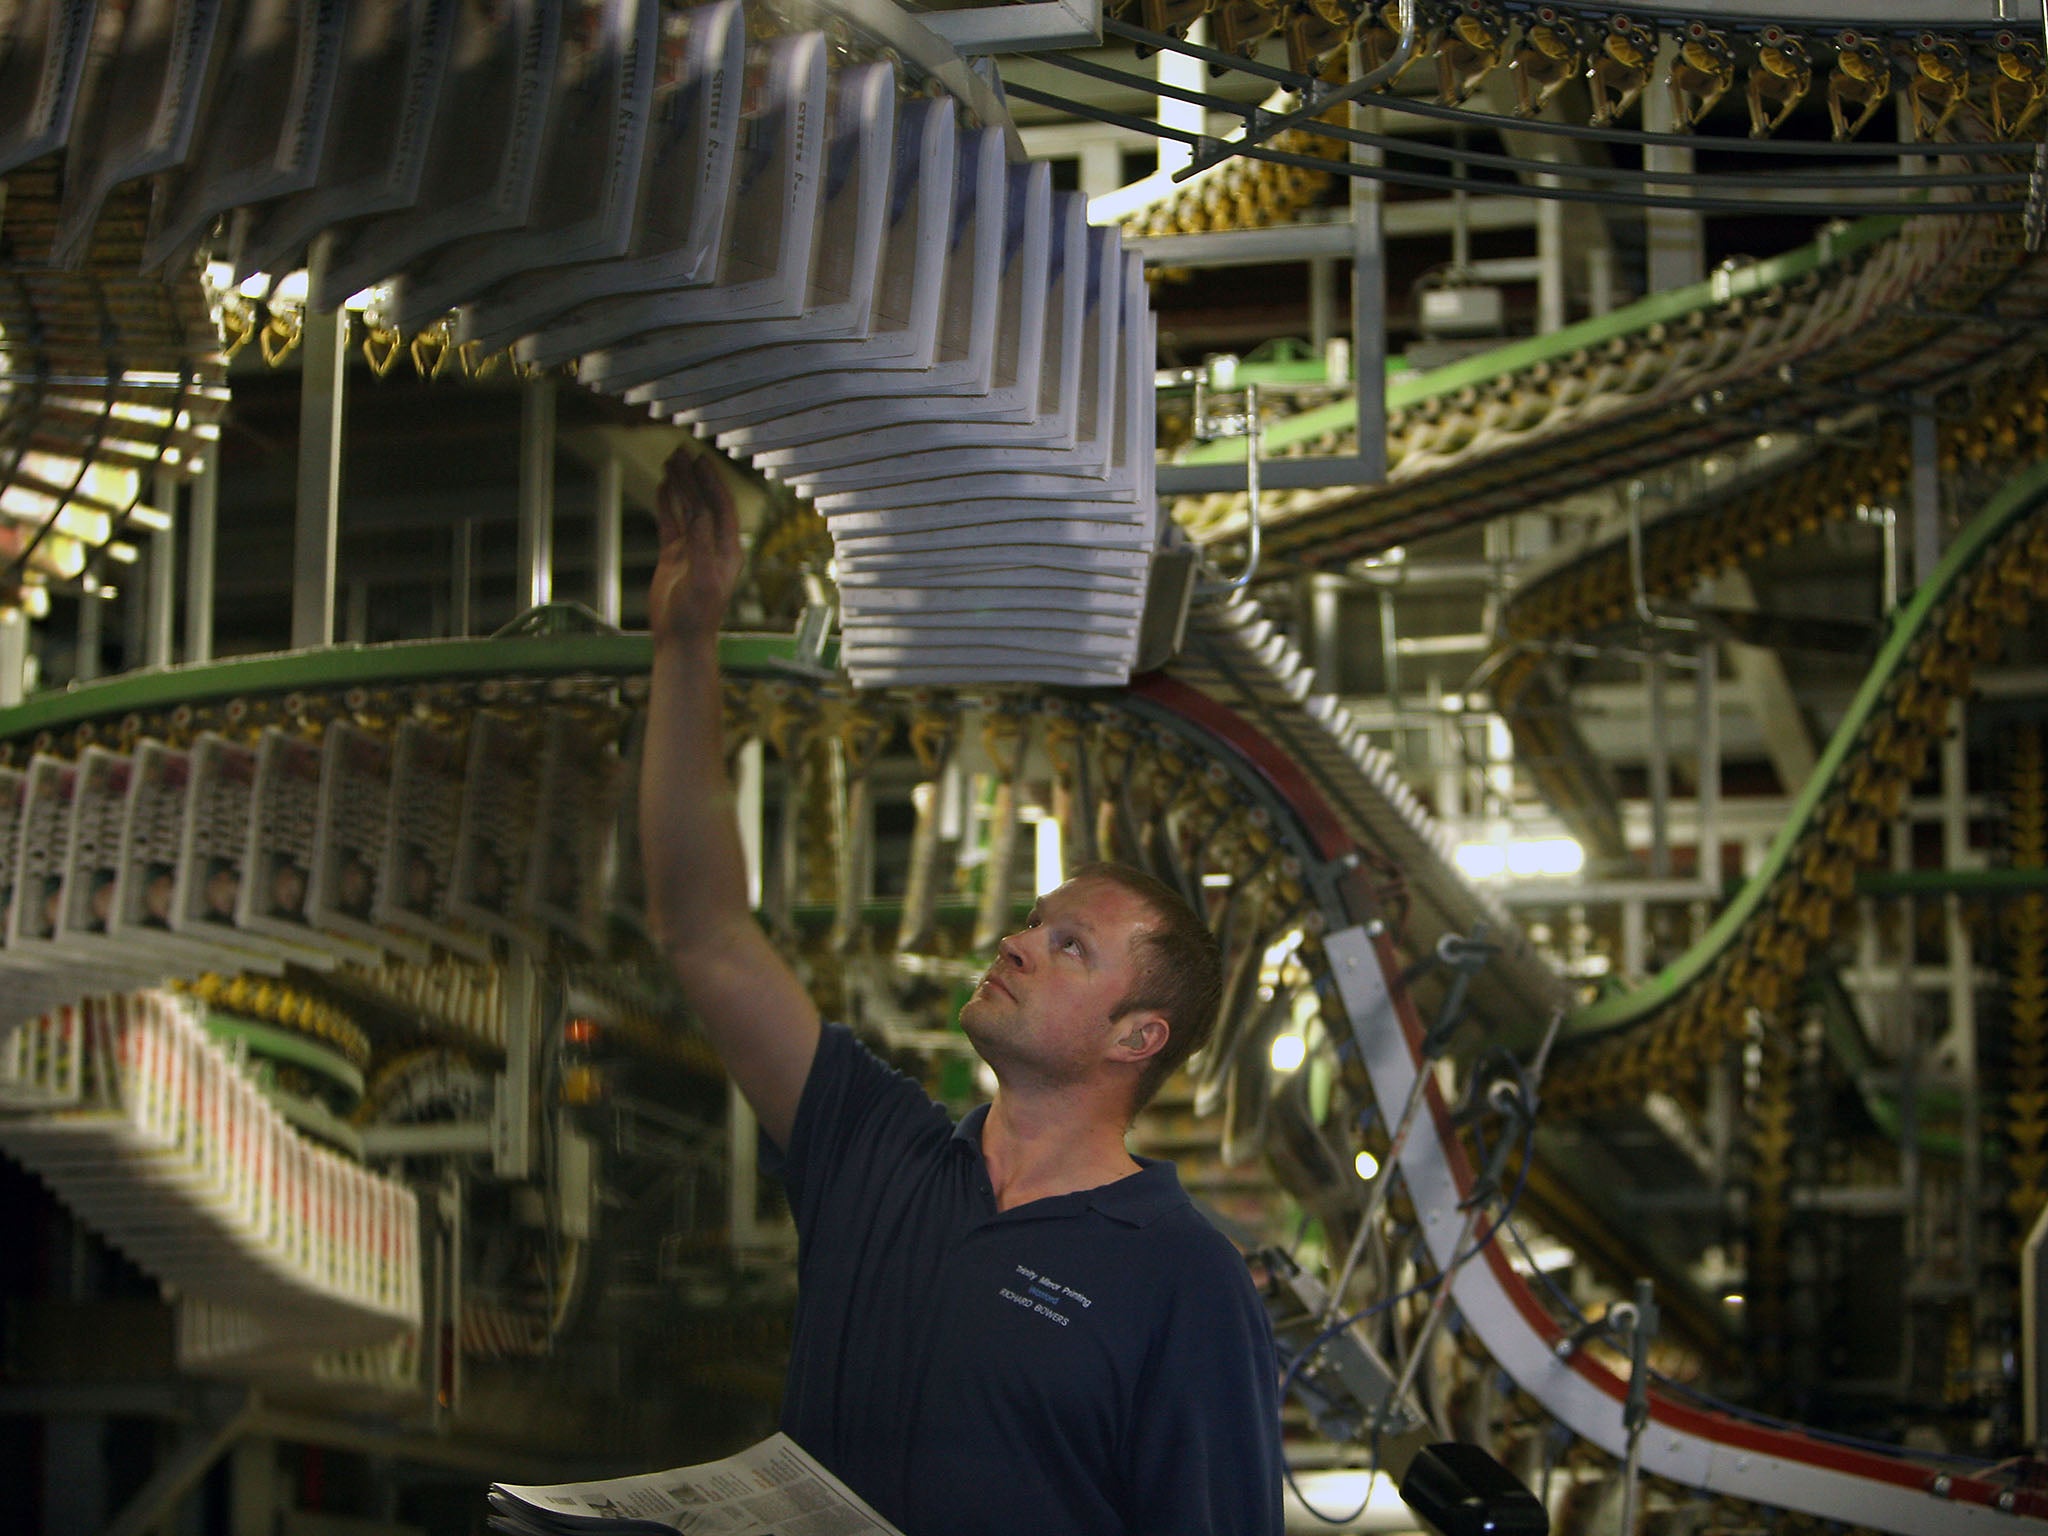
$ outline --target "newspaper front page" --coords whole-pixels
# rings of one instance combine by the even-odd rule
[[[779,1433],[734,1456],[711,1463],[596,1482],[547,1486],[493,1485],[490,1494],[493,1527],[512,1536],[557,1536],[597,1530],[622,1536],[664,1536],[673,1531],[688,1536],[902,1536],[784,1433]]]

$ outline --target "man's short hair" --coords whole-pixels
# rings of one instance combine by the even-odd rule
[[[1166,1017],[1170,1033],[1166,1045],[1145,1063],[1132,1111],[1133,1116],[1153,1098],[1165,1080],[1211,1037],[1217,1021],[1222,989],[1222,961],[1219,946],[1201,916],[1170,885],[1135,867],[1113,862],[1087,862],[1069,872],[1069,880],[1092,880],[1116,885],[1136,897],[1150,910],[1153,921],[1133,946],[1138,975],[1113,1012],[1115,1018],[1136,1010],[1156,1010]]]

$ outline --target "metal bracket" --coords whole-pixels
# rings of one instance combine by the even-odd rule
[[[1341,87],[1325,88],[1317,81],[1302,92],[1302,105],[1289,112],[1275,114],[1260,112],[1247,122],[1243,139],[1230,143],[1208,140],[1197,146],[1192,164],[1174,176],[1178,182],[1247,149],[1263,145],[1273,137],[1301,123],[1315,120],[1336,106],[1345,105],[1379,89],[1403,70],[1413,55],[1419,34],[1418,0],[1399,0],[1400,37],[1393,53],[1377,68],[1349,80]]]
[[[1017,53],[1100,46],[1102,38],[1101,0],[1028,0],[1024,3],[925,13],[918,19],[962,55]]]

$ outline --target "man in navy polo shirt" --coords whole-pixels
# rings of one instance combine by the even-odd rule
[[[717,632],[741,564],[733,502],[714,462],[683,451],[670,460],[657,504],[662,550],[649,599],[655,653],[640,797],[651,923],[696,1014],[783,1160],[799,1234],[799,1295],[783,1428],[911,1536],[1274,1536],[1282,1529],[1275,1357],[1265,1313],[1237,1252],[1198,1215],[1168,1164],[1130,1155],[1123,1137],[1135,1113],[1210,1029],[1220,988],[1215,944],[1176,893],[1134,869],[1091,865],[1042,898],[963,1007],[961,1025],[998,1080],[998,1097],[956,1125],[917,1087],[820,1015],[752,918],[722,744]]]

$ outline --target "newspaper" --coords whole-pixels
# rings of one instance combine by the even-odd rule
[[[542,1486],[492,1485],[489,1496],[492,1528],[516,1536],[558,1536],[599,1530],[619,1536],[667,1536],[674,1531],[689,1536],[902,1536],[784,1433],[778,1433],[731,1457],[711,1463],[597,1482]]]

